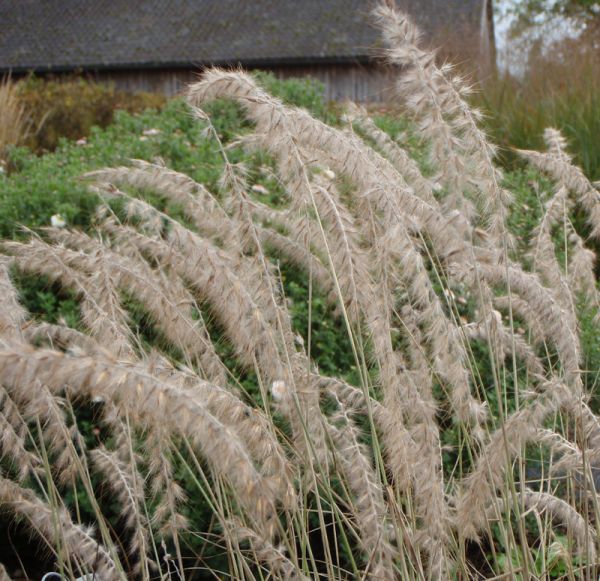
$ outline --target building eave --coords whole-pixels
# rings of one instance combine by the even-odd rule
[[[0,66],[0,72],[18,74],[30,73],[39,74],[65,73],[79,71],[85,72],[131,70],[197,69],[201,70],[212,66],[229,67],[260,68],[268,68],[282,66],[317,66],[353,64],[369,65],[377,61],[370,55],[355,55],[351,56],[324,56],[280,58],[209,60],[203,61],[192,60],[170,61],[144,62],[94,63],[78,63],[58,65],[23,65],[14,67]]]

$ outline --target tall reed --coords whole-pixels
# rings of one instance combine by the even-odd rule
[[[11,145],[18,145],[24,141],[28,132],[28,122],[24,107],[19,98],[17,86],[10,77],[5,76],[0,81],[0,160],[4,157],[7,147]]]

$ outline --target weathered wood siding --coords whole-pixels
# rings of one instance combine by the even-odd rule
[[[344,64],[301,66],[284,66],[267,68],[279,78],[286,78],[311,76],[324,83],[326,99],[331,100],[351,99],[360,102],[380,102],[386,100],[393,82],[393,72],[385,67],[357,63],[355,64]],[[119,70],[98,72],[94,76],[100,81],[113,81],[118,88],[132,92],[141,91],[159,92],[171,96],[182,92],[186,85],[194,81],[198,74],[199,70],[183,69],[137,69],[135,70]]]
[[[356,64],[349,65],[312,66],[292,67],[282,67],[271,70],[277,77],[282,78],[311,76],[322,82],[325,87],[325,95],[328,100],[338,100],[350,99],[357,102],[381,102],[389,99],[390,91],[394,81],[394,74],[389,68],[370,65]]]
[[[169,96],[173,96],[182,92],[188,84],[194,81],[198,74],[191,70],[181,69],[133,69],[131,70],[112,70],[96,72],[91,74],[95,79],[101,82],[114,82],[115,86],[120,89],[131,92],[136,92],[143,91],[161,93]]]

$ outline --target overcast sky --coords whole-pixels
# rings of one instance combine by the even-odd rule
[[[519,0],[495,0],[495,21],[494,23],[495,27],[496,41],[497,47],[501,49],[505,45],[507,32],[512,18],[506,16],[506,11],[511,7],[515,5]]]
[[[508,38],[508,32],[514,19],[512,12],[523,0],[494,0],[496,45],[498,52],[498,63],[501,68],[509,67],[512,72],[517,73],[524,62],[522,48],[526,43],[521,45]],[[547,22],[532,32],[533,37],[542,37],[546,45],[565,36],[577,36],[581,29],[574,20],[562,18]],[[552,6],[557,0],[545,0],[546,5]],[[545,19],[540,14],[540,22]]]

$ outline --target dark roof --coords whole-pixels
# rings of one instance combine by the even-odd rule
[[[161,67],[240,63],[247,66],[283,63],[334,62],[367,59],[378,42],[378,33],[369,22],[369,9],[375,0],[0,0],[0,70],[22,71],[26,70],[47,71],[51,70]],[[480,34],[484,0],[402,0],[396,3],[410,12],[429,35],[443,28],[468,30],[471,39]]]

